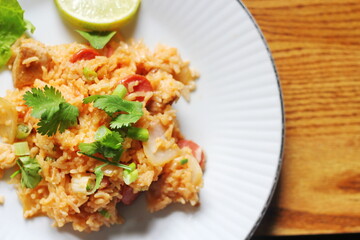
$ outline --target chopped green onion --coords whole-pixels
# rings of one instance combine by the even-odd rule
[[[105,209],[103,209],[98,212],[103,216],[107,218],[110,218],[111,217],[110,213]]]
[[[188,163],[188,159],[182,159],[181,161],[180,159],[180,164],[183,165],[187,163]]]
[[[130,169],[129,170],[125,169],[123,172],[123,179],[125,183],[126,184],[128,185],[137,180],[138,176],[138,170],[136,168],[136,164],[134,163],[132,163],[128,165]]]
[[[134,171],[136,169],[136,165],[134,162],[130,164],[127,166],[131,169],[127,170],[131,172]]]
[[[98,75],[97,74],[95,71],[90,69],[86,67],[83,68],[83,73],[86,79],[86,80],[90,81],[94,81],[96,80]]]
[[[87,184],[86,187],[86,191],[89,192],[93,190],[95,186],[95,181],[93,179],[89,179]]]
[[[119,84],[115,89],[113,93],[112,94],[112,95],[116,95],[120,97],[120,98],[124,98],[128,92],[127,91],[126,87],[123,85]]]
[[[137,180],[138,176],[138,171],[137,169],[131,172],[125,170],[123,173],[123,179],[125,183],[126,184],[128,185],[132,183]]]
[[[110,129],[109,129],[105,126],[101,126],[96,132],[94,137],[96,141],[100,141],[104,139],[107,135],[112,133]]]
[[[16,156],[26,156],[30,155],[30,152],[29,147],[27,142],[17,142],[19,143],[15,143],[13,144],[14,148],[14,151]]]
[[[15,177],[16,176],[21,173],[21,170],[18,170],[14,172],[10,177],[11,179]]]
[[[31,132],[32,128],[31,128],[27,125],[23,124],[19,124],[17,127],[17,131],[16,138],[19,139],[24,139],[28,137]]]
[[[46,161],[53,162],[57,159],[47,156],[44,160]]]
[[[147,129],[143,128],[129,127],[128,129],[127,136],[133,139],[142,141],[144,142],[148,140],[149,138],[149,131]]]

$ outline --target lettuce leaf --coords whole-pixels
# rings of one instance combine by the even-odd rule
[[[10,49],[13,43],[20,37],[21,37],[26,30],[30,30],[32,33],[36,28],[28,21],[24,20],[23,16],[24,12],[17,0],[0,0],[0,67],[6,64],[11,56],[11,51]]]

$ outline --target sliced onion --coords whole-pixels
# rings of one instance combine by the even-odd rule
[[[94,180],[93,179],[91,176],[76,176],[71,178],[71,187],[73,191],[73,192],[78,193],[84,194],[88,194],[88,192],[87,187],[90,182]]]
[[[158,149],[157,146],[157,140],[162,140],[167,141],[166,137],[165,136],[165,130],[163,126],[158,122],[152,122],[149,127],[149,138],[147,142],[143,142],[143,145],[145,154],[151,163],[152,164],[156,166],[162,166],[164,165],[175,158],[179,153],[179,149],[175,143],[172,148],[168,149]]]
[[[188,161],[188,165],[191,170],[192,174],[192,183],[195,185],[200,186],[202,183],[203,172],[196,158],[192,156],[189,156],[187,157]]]

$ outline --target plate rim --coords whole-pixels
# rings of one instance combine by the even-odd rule
[[[272,54],[267,41],[259,25],[251,13],[242,0],[235,0],[243,9],[248,16],[259,35],[266,49],[266,51],[271,62],[272,67],[274,71],[279,92],[280,105],[281,109],[281,122],[282,126],[281,133],[281,140],[279,156],[278,163],[275,175],[270,193],[266,200],[261,212],[253,226],[245,239],[245,240],[249,240],[253,236],[255,232],[258,228],[272,200],[277,186],[279,182],[280,174],[283,162],[284,153],[285,137],[285,129],[286,131],[285,124],[286,124],[285,119],[285,113],[283,93],[277,68]]]

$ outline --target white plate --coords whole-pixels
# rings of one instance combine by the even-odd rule
[[[206,151],[208,160],[204,187],[201,192],[201,206],[197,208],[176,205],[154,214],[149,214],[146,210],[144,199],[138,200],[136,204],[125,209],[121,209],[127,221],[124,225],[117,225],[110,228],[103,228],[100,232],[89,234],[73,232],[70,226],[58,230],[50,226],[52,221],[46,217],[24,220],[22,216],[22,209],[12,186],[0,181],[0,193],[6,197],[5,205],[0,207],[0,231],[2,240],[15,240],[22,239],[33,240],[118,239],[246,239],[251,235],[266,209],[278,176],[282,153],[284,123],[281,93],[275,67],[265,41],[256,24],[242,3],[235,0],[212,1],[208,0],[143,0],[137,21],[123,29],[125,36],[143,40],[152,47],[158,42],[177,47],[184,58],[190,60],[193,67],[201,73],[197,91],[193,94],[190,105],[181,100],[177,105],[181,127],[186,137],[199,143]],[[21,4],[26,11],[25,15],[36,27],[34,38],[48,44],[59,44],[80,40],[72,28],[67,27],[59,17],[52,1],[46,0],[20,0]],[[12,88],[10,73],[6,71],[0,74],[1,85],[0,96],[5,95],[5,90]]]

